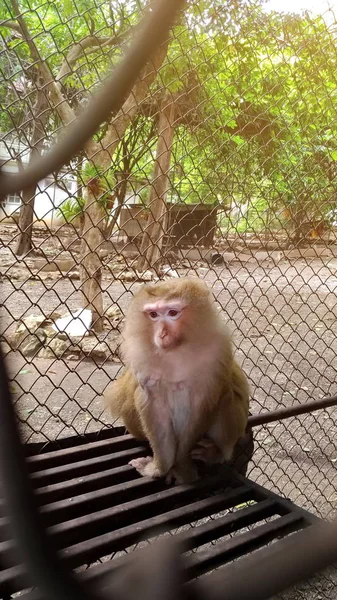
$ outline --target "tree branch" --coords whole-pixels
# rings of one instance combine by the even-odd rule
[[[0,25],[2,27],[6,27],[15,31],[21,35],[22,37],[22,32],[20,27],[19,24],[12,21],[1,22]]]
[[[87,55],[97,50],[97,48],[102,48],[108,46],[117,46],[122,40],[122,36],[114,36],[106,38],[99,38],[94,35],[90,35],[77,43],[71,47],[67,55],[62,62],[59,72],[56,78],[56,81],[61,81],[74,72],[72,68],[79,59],[85,54]],[[85,51],[90,48],[90,53]]]
[[[166,57],[169,38],[158,49],[146,66],[136,83],[132,91],[125,101],[122,107],[112,120],[107,132],[103,139],[98,143],[91,141],[86,145],[86,149],[88,158],[92,159],[94,163],[98,164],[104,168],[110,167],[112,157],[127,128],[139,109],[150,86],[155,79],[162,64]]]
[[[65,125],[70,123],[75,118],[75,114],[66,100],[55,82],[53,75],[48,65],[41,57],[38,49],[33,39],[30,34],[25,21],[20,12],[20,9],[17,0],[10,0],[22,36],[29,48],[32,59],[39,63],[40,72],[44,81],[47,86],[50,96],[53,105],[57,111],[61,119]]]

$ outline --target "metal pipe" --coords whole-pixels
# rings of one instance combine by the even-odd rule
[[[316,401],[306,402],[305,404],[299,403],[287,408],[284,408],[274,411],[263,412],[259,414],[253,415],[248,418],[248,425],[251,427],[255,427],[279,420],[283,420],[295,416],[312,412],[337,405],[337,396],[330,396]]]

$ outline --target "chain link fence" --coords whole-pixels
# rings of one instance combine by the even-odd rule
[[[146,282],[198,274],[211,287],[232,332],[238,359],[251,383],[251,412],[255,414],[335,395],[336,342],[337,232],[336,183],[337,165],[336,118],[337,94],[336,69],[336,19],[331,10],[323,14],[280,14],[257,2],[240,1],[226,5],[217,0],[190,1],[167,42],[163,41],[117,114],[113,114],[72,161],[22,194],[9,194],[1,202],[0,213],[2,318],[1,337],[11,375],[11,385],[25,442],[60,440],[67,435],[92,433],[112,424],[102,402],[102,393],[122,368],[118,349],[124,313],[133,294]],[[45,152],[65,130],[121,57],[149,3],[132,0],[31,1],[5,0],[0,6],[0,132],[0,157],[2,172],[16,175]],[[255,429],[255,451],[248,473],[252,479],[283,494],[311,512],[331,519],[337,502],[336,408],[331,408],[262,426]],[[91,331],[87,336],[80,321],[69,323],[71,317],[80,316]]]

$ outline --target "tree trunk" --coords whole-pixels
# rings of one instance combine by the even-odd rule
[[[81,288],[83,297],[84,307],[91,307],[96,317],[92,326],[97,333],[103,330],[103,301],[101,287],[101,261],[99,255],[100,249],[105,240],[104,229],[104,218],[106,214],[88,188],[84,207],[85,223],[81,247]],[[106,169],[110,167],[113,155],[127,128],[138,111],[166,56],[168,44],[168,40],[156,52],[145,68],[130,94],[119,111],[110,124],[107,134],[99,144],[91,140],[85,147],[87,157],[95,165]]]
[[[104,226],[105,211],[97,200],[94,194],[87,187],[86,194],[86,209],[84,213],[84,224],[81,245],[81,262],[80,271],[82,286],[83,307],[92,310],[93,316],[92,328],[97,332],[103,331],[103,318],[102,275],[100,253],[101,247],[104,242],[103,230]]]
[[[306,209],[307,203],[307,199],[306,195],[299,193],[297,202],[295,206],[290,208],[292,221],[294,226],[293,238],[292,241],[297,247],[301,247],[305,241],[307,232],[305,228],[305,225],[309,219],[307,213]]]
[[[34,216],[34,205],[37,186],[33,185],[22,193],[22,205],[20,211],[19,221],[18,225],[19,229],[19,238],[15,253],[18,256],[26,255],[32,248],[32,232]],[[47,118],[45,93],[41,90],[38,90],[37,97],[33,110],[33,122],[32,133],[30,143],[31,147],[31,151],[29,159],[29,165],[36,158],[41,156],[42,149],[45,136],[44,127]]]
[[[168,177],[174,133],[174,117],[175,107],[174,103],[169,95],[166,94],[162,102],[158,128],[158,140],[155,165],[149,204],[150,212],[145,230],[144,230],[137,267],[137,271],[143,271],[147,268],[153,268],[160,257],[164,236],[166,232],[167,214],[166,197],[169,186],[169,177]]]
[[[118,220],[122,207],[123,207],[126,195],[129,173],[124,173],[124,177],[123,177],[122,181],[118,182],[117,188],[116,192],[117,204],[116,210],[110,223],[107,224],[105,231],[105,240],[109,240],[112,234],[114,228]]]

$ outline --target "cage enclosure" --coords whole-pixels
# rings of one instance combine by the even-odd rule
[[[257,0],[224,4],[217,0],[187,3],[168,35],[163,31],[130,87],[100,121],[100,113],[92,113],[98,127],[88,140],[38,180],[17,191],[2,193],[0,210],[1,342],[28,469],[43,523],[62,559],[85,582],[101,581],[107,573],[120,571],[131,556],[158,535],[174,535],[187,545],[185,574],[189,581],[261,548],[268,550],[321,519],[332,521],[337,501],[336,324],[337,253],[335,191],[337,173],[335,51],[336,18],[332,9],[283,14]],[[128,462],[147,453],[147,445],[133,438],[107,411],[102,398],[106,387],[123,371],[120,344],[126,310],[134,294],[146,283],[193,276],[203,279],[212,291],[233,338],[237,360],[250,381],[250,419],[230,465],[207,471],[196,484],[171,487],[161,480],[140,477]],[[47,3],[6,0],[0,9],[0,132],[0,162],[4,188],[25,175],[71,129],[74,119],[87,107],[98,88],[121,61],[150,3],[89,0]],[[1,500],[0,589],[3,598],[28,592],[34,583],[17,557],[5,505]],[[307,585],[298,588],[288,597],[335,598],[337,576],[332,568]]]

